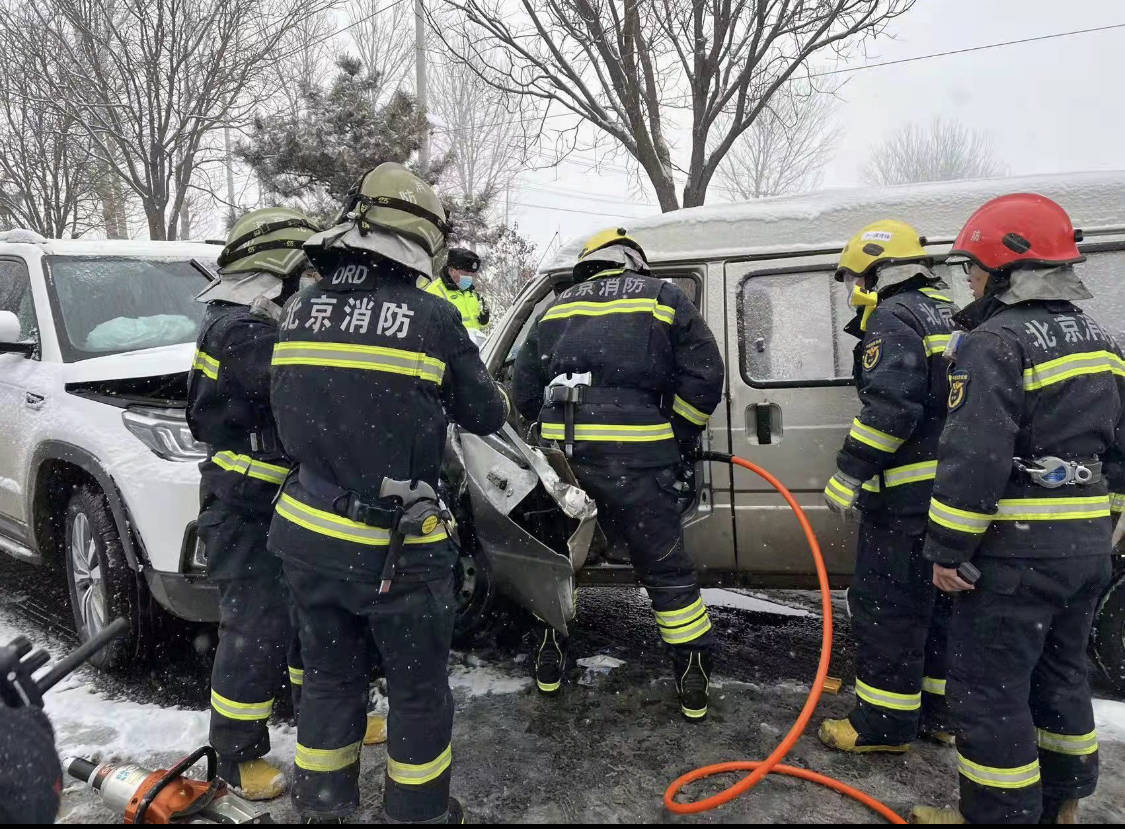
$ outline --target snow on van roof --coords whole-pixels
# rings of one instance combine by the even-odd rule
[[[651,263],[722,258],[760,253],[839,248],[864,225],[882,218],[895,218],[911,223],[928,239],[953,238],[974,210],[987,200],[1006,193],[1037,192],[1056,200],[1069,212],[1077,228],[1125,226],[1125,171],[1103,171],[930,183],[877,188],[840,188],[793,196],[773,197],[747,202],[691,208],[635,220],[623,227],[644,247]],[[563,244],[543,271],[572,267],[585,238],[575,238]]]
[[[153,257],[182,259],[197,258],[204,260],[214,260],[222,250],[221,246],[189,241],[88,240],[84,239],[45,239],[29,231],[17,230],[0,234],[0,244],[23,245],[36,248],[46,255]]]

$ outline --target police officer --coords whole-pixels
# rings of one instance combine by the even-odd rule
[[[989,201],[972,215],[955,242],[951,257],[963,257],[975,298],[956,318],[969,331],[956,347],[924,553],[933,564],[934,584],[957,595],[950,631],[949,704],[956,726],[961,810],[916,807],[912,819],[925,823],[1003,823],[1076,822],[1078,800],[1094,792],[1098,769],[1097,742],[1088,683],[1086,647],[1097,603],[1111,575],[1110,483],[1122,493],[1122,453],[1125,449],[1125,362],[1109,335],[1072,301],[1091,298],[1072,265],[1083,260],[1070,219],[1059,205],[1038,194],[1013,194]]]
[[[530,421],[539,421],[541,438],[563,444],[579,482],[597,502],[599,522],[609,539],[624,542],[652,604],[661,637],[671,648],[682,715],[700,721],[707,713],[712,638],[711,624],[692,564],[683,548],[679,506],[685,475],[702,430],[721,397],[724,368],[716,342],[695,306],[675,284],[652,276],[642,247],[620,227],[595,234],[583,247],[573,271],[574,281],[537,320],[516,358],[514,385],[519,411]],[[563,644],[554,630],[544,626],[537,640],[535,675],[540,691],[552,694],[560,689],[565,659]]]
[[[363,689],[366,685],[366,635],[370,631],[383,658],[390,703],[384,806],[389,820],[411,822],[463,822],[462,806],[449,796],[453,706],[446,671],[453,624],[453,565],[458,555],[446,532],[444,507],[436,495],[448,419],[480,435],[500,428],[507,414],[507,400],[488,374],[452,305],[415,287],[418,276],[432,277],[432,260],[442,252],[447,231],[442,204],[430,187],[399,164],[385,163],[365,174],[347,200],[336,226],[308,240],[305,249],[323,278],[315,289],[300,293],[288,306],[273,357],[272,400],[281,440],[300,471],[284,485],[270,530],[269,547],[281,557],[296,607],[305,673],[292,794],[297,811],[306,821],[342,820],[359,807],[359,750],[364,731]]]
[[[459,312],[462,323],[468,331],[480,333],[490,318],[490,310],[475,288],[475,276],[479,271],[481,262],[479,256],[472,250],[454,247],[448,250],[447,262],[442,268],[438,279],[433,280],[425,290],[452,302]]]
[[[853,371],[862,408],[837,457],[837,469],[824,492],[828,507],[841,515],[857,507],[861,511],[855,575],[848,597],[857,648],[856,707],[847,718],[824,720],[818,737],[829,747],[849,752],[904,752],[923,729],[940,739],[950,740],[944,723],[945,643],[949,609],[948,599],[938,600],[922,550],[930,494],[937,463],[937,446],[945,416],[947,360],[942,356],[949,341],[954,307],[935,273],[917,230],[901,221],[881,220],[862,229],[844,247],[835,279],[854,280],[851,302],[859,310],[844,330],[857,338]]]
[[[283,302],[295,292],[307,261],[300,246],[319,229],[301,213],[284,207],[251,211],[236,222],[219,257],[220,278],[196,298],[208,303],[188,381],[187,421],[195,438],[209,445],[209,456],[201,465],[201,509],[197,526],[208,556],[209,578],[218,585],[220,594],[220,629],[212,676],[210,739],[219,756],[219,774],[250,799],[270,799],[284,792],[285,780],[281,770],[263,758],[270,746],[267,722],[283,674],[287,649],[293,640],[279,561],[267,551],[266,538],[275,495],[289,468],[278,439],[269,403],[270,362]],[[300,683],[300,661],[294,647],[289,666],[296,690]]]

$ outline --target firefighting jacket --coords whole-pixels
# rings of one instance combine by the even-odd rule
[[[719,347],[698,310],[674,283],[615,268],[565,289],[537,321],[516,358],[514,386],[518,409],[527,420],[540,422],[540,435],[547,440],[564,441],[564,403],[544,403],[544,389],[561,373],[591,373],[590,390],[575,411],[575,457],[580,460],[612,455],[625,456],[638,467],[674,464],[680,459],[680,445],[694,442],[721,399],[724,369]]]
[[[390,541],[389,529],[350,519],[339,512],[340,504],[322,494],[327,486],[351,493],[364,504],[379,504],[383,478],[425,482],[436,490],[449,419],[472,433],[488,434],[502,426],[508,410],[507,400],[489,375],[451,303],[414,287],[415,275],[390,260],[348,253],[341,255],[318,284],[299,293],[288,303],[272,358],[271,399],[282,444],[301,472],[287,480],[276,506],[268,544],[275,553],[348,578],[371,578],[380,570]],[[431,534],[406,537],[404,558],[427,555],[425,548],[448,538],[440,522]],[[306,477],[321,482],[320,495],[312,492],[301,483]]]
[[[433,280],[426,288],[427,292],[443,298],[453,304],[458,310],[462,323],[466,329],[481,329],[488,321],[488,314],[484,310],[481,299],[474,289],[462,290],[455,288],[449,288],[440,277]]]
[[[1117,346],[1103,329],[1073,304],[1063,301],[1029,301],[1006,306],[990,295],[969,305],[956,319],[970,329],[957,348],[950,374],[947,423],[939,447],[939,464],[930,507],[925,557],[948,567],[978,556],[1031,558],[1110,554],[1110,493],[1125,493],[1125,363]],[[1013,460],[1031,461],[1048,456],[1089,463],[1104,460],[1103,475],[1089,484],[1046,488],[1035,483]]]
[[[855,349],[853,372],[862,409],[854,421],[836,461],[839,470],[864,482],[857,504],[864,516],[916,532],[922,532],[937,464],[937,448],[945,417],[947,390],[947,362],[942,353],[949,342],[955,308],[941,283],[930,285],[919,277],[883,292],[863,331],[855,320],[845,329],[861,338]]]
[[[272,319],[252,313],[248,307],[220,301],[209,304],[201,330],[188,380],[187,422],[194,437],[209,446],[209,458],[200,464],[203,488],[212,493],[222,502],[237,508],[268,512],[289,467],[277,441],[275,425],[269,404],[270,363],[278,328]]]

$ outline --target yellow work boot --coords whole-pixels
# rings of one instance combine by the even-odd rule
[[[911,811],[909,822],[913,824],[963,824],[968,823],[957,809],[952,807],[933,807],[924,805],[914,807]]]
[[[946,746],[951,746],[955,745],[955,735],[949,731],[938,729],[931,729],[923,728],[920,733],[920,736],[929,741]]]
[[[1060,801],[1045,800],[1041,823],[1068,824],[1078,824],[1079,800],[1074,798]]]
[[[878,752],[901,753],[909,751],[909,744],[893,745],[882,745],[878,744],[864,745],[860,744],[860,736],[848,719],[827,719],[822,722],[818,731],[818,736],[822,743],[830,748],[851,753],[867,753]]]
[[[265,759],[261,758],[238,763],[233,767],[233,771],[225,775],[220,774],[236,792],[248,800],[259,801],[271,800],[281,795],[286,790],[286,780],[282,770]]]
[[[387,739],[387,722],[384,716],[376,714],[368,714],[366,720],[366,728],[363,740],[363,744],[368,746],[385,743]]]

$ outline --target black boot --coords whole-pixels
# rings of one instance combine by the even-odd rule
[[[676,647],[673,651],[676,676],[676,685],[679,696],[681,712],[686,719],[693,722],[703,721],[708,711],[708,698],[709,678],[711,671],[711,654],[707,651]]]
[[[539,630],[536,646],[534,668],[536,683],[539,691],[544,694],[556,694],[560,691],[565,661],[564,641],[560,639],[555,629],[549,626],[544,626]]]
[[[466,822],[465,815],[463,808],[459,801],[451,795],[448,799],[446,812],[439,816],[431,819],[416,821],[402,821],[393,819],[388,816],[386,822],[393,824],[409,823],[422,824],[461,824]]]

